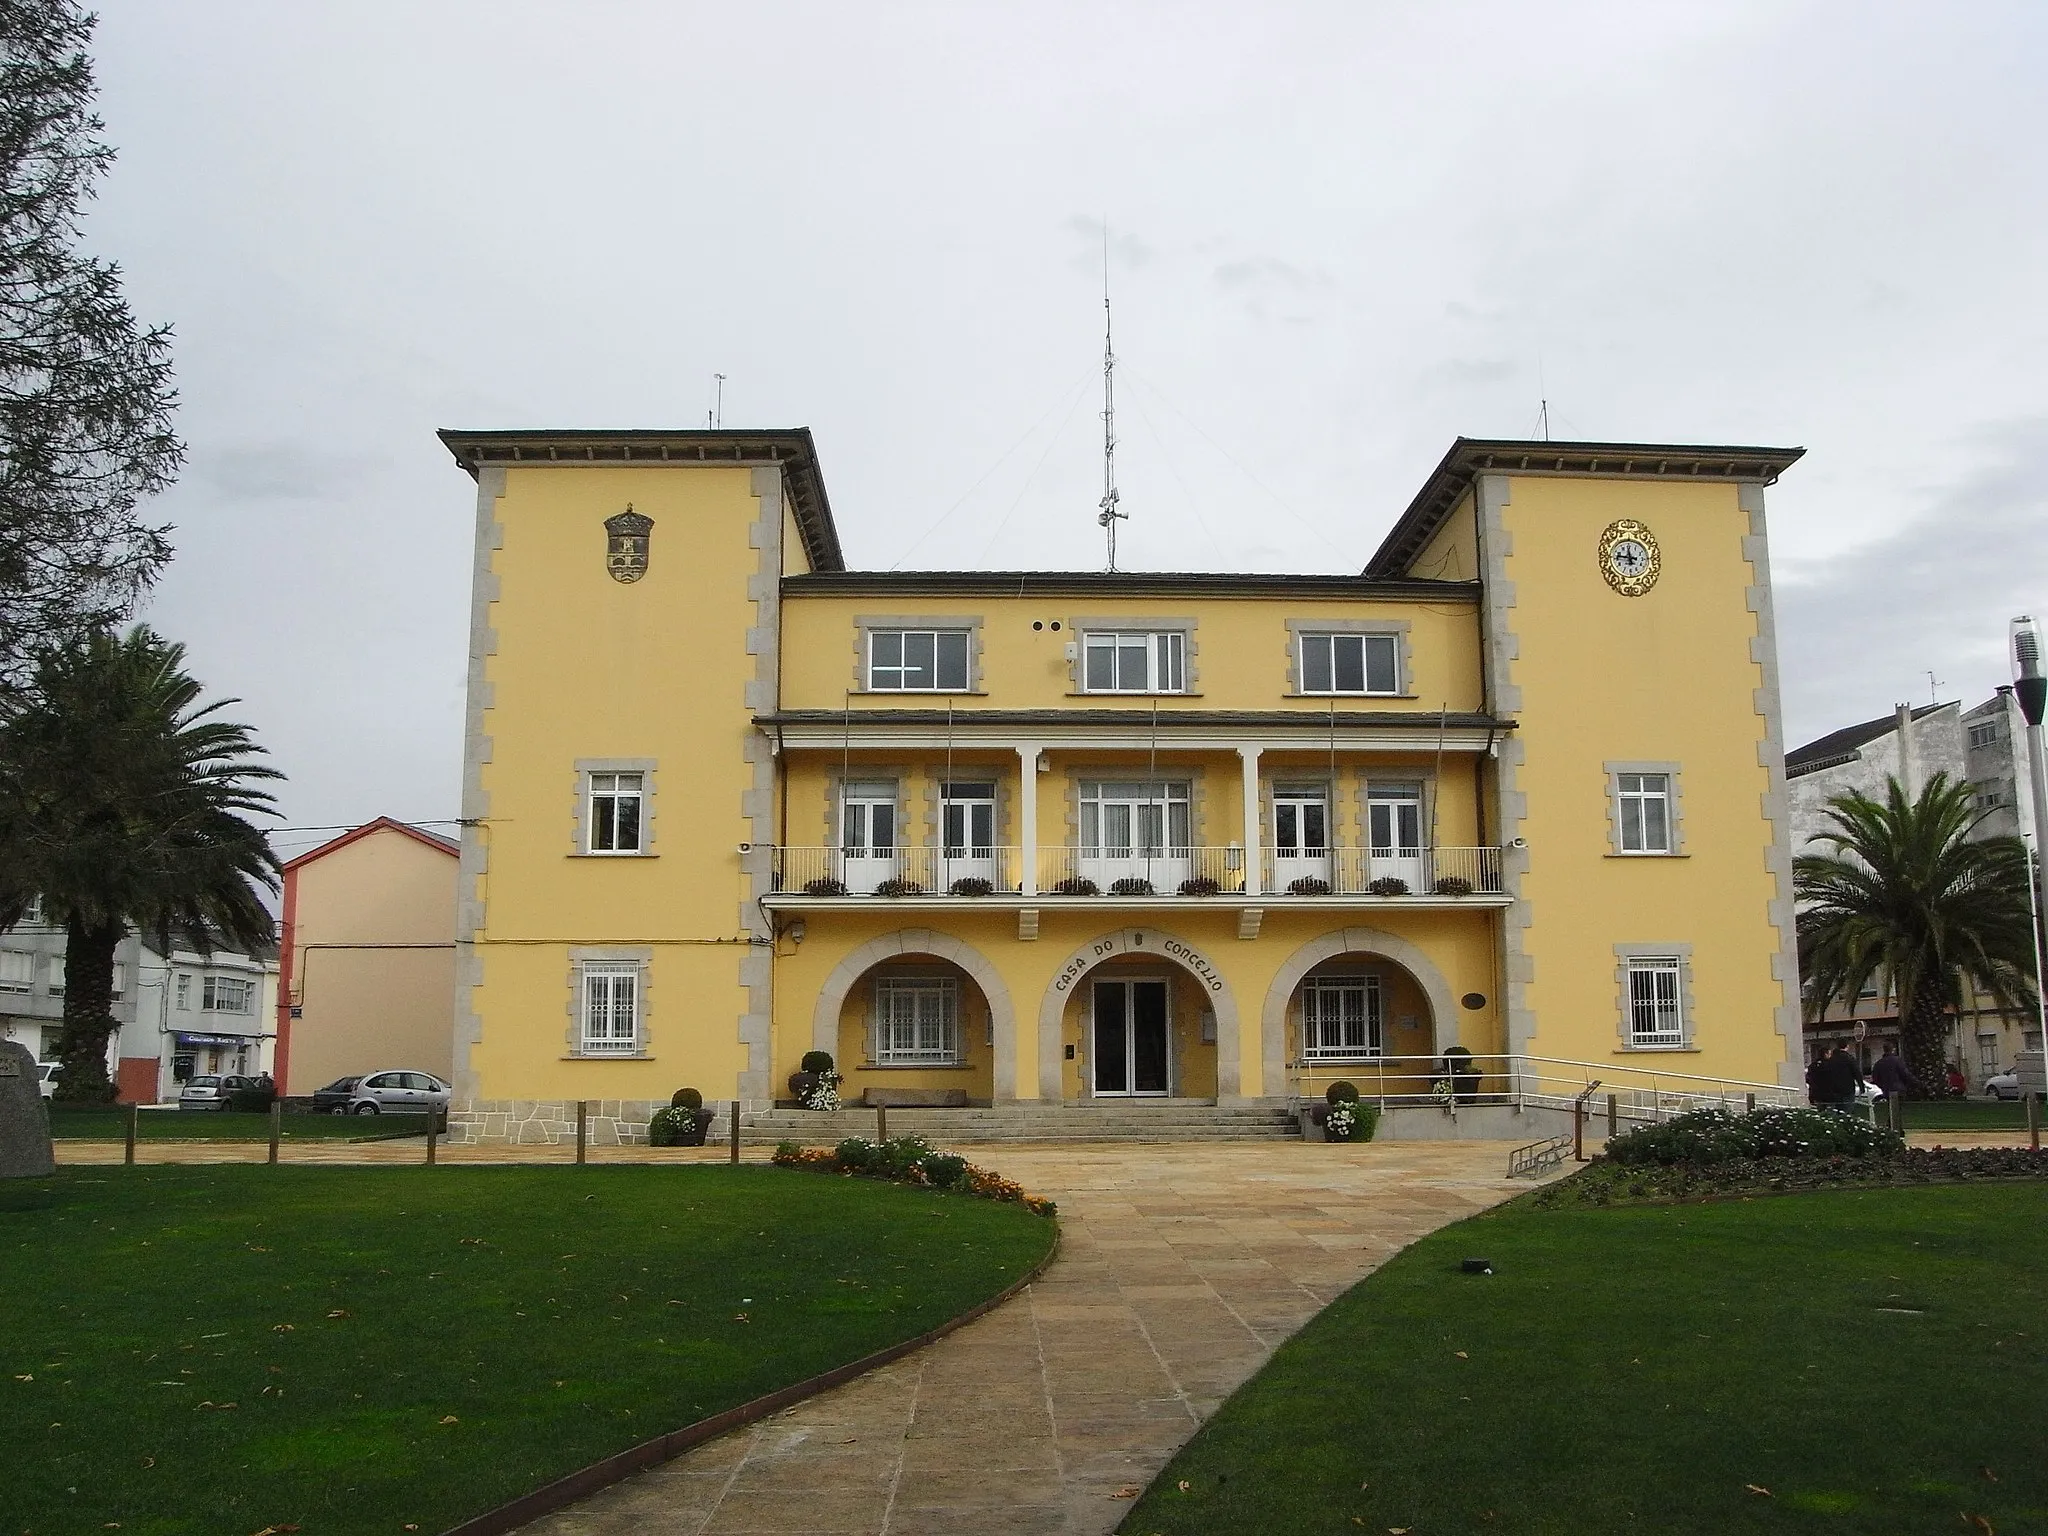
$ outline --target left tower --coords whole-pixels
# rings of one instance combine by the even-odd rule
[[[769,1099],[772,936],[761,908],[777,804],[773,740],[754,724],[778,699],[781,576],[842,565],[808,431],[443,432],[440,438],[477,485],[453,1024],[454,1132],[489,1139],[558,1136],[579,1100],[603,1102],[599,1139],[637,1125],[678,1086],[697,1086],[708,1099]]]

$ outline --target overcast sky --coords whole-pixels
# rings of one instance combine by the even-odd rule
[[[100,107],[120,158],[87,227],[92,246],[121,260],[139,317],[173,323],[190,467],[162,506],[180,551],[149,612],[277,755],[292,826],[456,814],[473,489],[432,436],[437,427],[702,426],[721,371],[726,426],[811,426],[851,565],[1097,568],[1101,226],[1110,224],[1121,382],[1122,564],[1135,569],[1357,570],[1454,435],[1532,436],[1545,394],[1556,437],[1806,446],[1810,452],[1769,496],[1791,743],[1913,699],[1985,696],[2003,678],[2006,618],[2048,600],[2048,402],[2042,286],[2048,271],[2048,6],[2016,4],[1116,4],[772,4],[101,0]]]

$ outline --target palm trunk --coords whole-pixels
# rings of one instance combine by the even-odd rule
[[[101,1104],[114,1100],[117,1088],[108,1075],[106,1062],[108,1041],[119,1027],[111,1012],[114,954],[126,931],[120,922],[89,927],[74,914],[68,924],[63,1021],[57,1052],[59,1066],[55,1096],[59,1102]]]
[[[1947,1067],[1946,1044],[1946,1020],[1937,991],[1924,985],[1908,1002],[1902,1013],[1901,1028],[1903,1052],[1908,1068],[1920,1083],[1920,1096],[1933,1096],[1945,1081]]]

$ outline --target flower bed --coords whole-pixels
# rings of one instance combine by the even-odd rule
[[[1625,1164],[1599,1157],[1579,1173],[1540,1189],[1528,1197],[1532,1205],[1547,1208],[1655,1203],[1854,1187],[1881,1187],[2048,1177],[2048,1153],[2022,1148],[1934,1148],[1906,1148],[1879,1156],[1817,1156],[1734,1158],[1709,1163]]]
[[[1761,1109],[1739,1114],[1721,1108],[1705,1108],[1682,1114],[1666,1122],[1640,1127],[1609,1139],[1604,1150],[1608,1160],[1622,1165],[1698,1165],[1757,1159],[1851,1158],[1863,1159],[1893,1156],[1905,1149],[1901,1136],[1857,1117],[1835,1111],[1811,1109]]]
[[[910,1135],[881,1141],[852,1136],[832,1148],[808,1146],[786,1141],[778,1145],[771,1160],[776,1166],[825,1173],[876,1178],[919,1185],[997,1201],[1021,1203],[1038,1215],[1056,1216],[1055,1201],[1026,1193],[1019,1184],[952,1154],[938,1152],[924,1137]]]

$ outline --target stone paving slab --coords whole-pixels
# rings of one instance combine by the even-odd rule
[[[1530,1186],[1506,1180],[1504,1143],[1416,1142],[1353,1146],[1261,1143],[962,1147],[963,1153],[1060,1202],[1063,1246],[1050,1269],[1023,1295],[929,1348],[629,1480],[525,1528],[526,1536],[750,1536],[811,1532],[893,1536],[1099,1536],[1114,1529],[1135,1496],[1217,1408],[1300,1325],[1405,1244]]]

